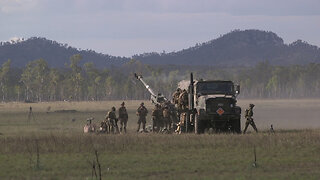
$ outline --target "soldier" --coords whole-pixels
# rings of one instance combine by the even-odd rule
[[[176,88],[178,89],[173,93],[172,97],[172,101],[176,106],[178,104],[180,93],[181,95],[181,89],[180,88]]]
[[[160,130],[161,125],[160,112],[160,105],[156,104],[152,112],[152,118],[153,124],[152,128],[153,132],[157,132],[155,131],[159,132]]]
[[[35,120],[32,109],[31,105],[29,108],[28,121],[29,122],[32,116],[33,120]]]
[[[275,132],[272,124],[271,123],[270,129],[270,133],[273,133],[274,135]]]
[[[123,102],[122,101],[121,106],[118,110],[119,116],[120,126],[121,124],[120,130],[120,132],[121,134],[123,129],[126,134],[126,129],[128,118],[128,114],[125,106],[125,102]]]
[[[169,130],[171,129],[171,120],[170,113],[169,109],[167,105],[166,104],[162,112],[163,116],[164,127]]]
[[[111,111],[108,112],[105,119],[106,119],[109,125],[109,132],[116,133],[120,132],[119,131],[117,123],[117,120],[115,112],[116,110],[114,106],[113,108],[112,106]]]
[[[108,122],[105,120],[101,122],[100,125],[100,132],[103,133],[107,133],[105,132],[110,133],[108,131],[109,127],[108,129],[109,125],[108,127]]]
[[[139,132],[141,123],[142,123],[143,127],[143,131],[145,132],[146,117],[148,112],[147,108],[145,107],[143,101],[140,105],[140,106],[137,110],[136,114],[137,114],[138,117],[139,115],[138,123],[138,127],[137,132]]]
[[[179,134],[183,133],[181,132],[185,130],[185,126],[184,128],[185,124],[186,119],[187,121],[186,117],[187,113],[185,112],[184,112],[180,114],[180,121],[177,125],[177,128],[175,132]]]
[[[180,111],[186,111],[188,107],[188,92],[184,89],[180,95],[179,96],[179,101],[178,99],[179,107]]]
[[[258,131],[252,117],[253,117],[253,107],[255,106],[254,104],[250,104],[248,109],[245,110],[245,116],[246,120],[244,132],[243,133],[245,134],[247,129],[249,125],[249,124],[253,127],[256,132],[258,132]]]
[[[91,122],[95,119],[92,117],[87,119],[87,123],[84,127],[84,133],[86,133],[95,132],[96,128],[95,124],[94,124]]]

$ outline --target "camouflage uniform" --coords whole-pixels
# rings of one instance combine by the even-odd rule
[[[174,104],[178,104],[179,100],[179,97],[181,93],[181,89],[179,88],[173,93],[172,98],[172,100]]]
[[[137,132],[139,132],[141,124],[142,122],[143,127],[143,131],[145,131],[146,118],[148,111],[146,107],[145,108],[144,103],[141,103],[140,107],[138,108],[136,113],[137,115],[138,117],[139,115],[138,123],[138,127]]]
[[[153,133],[154,132],[158,131],[159,133],[161,126],[162,128],[162,120],[160,115],[161,109],[160,110],[160,105],[156,104],[152,112],[153,129]]]
[[[180,95],[179,94],[179,98],[178,102],[179,104],[178,106],[180,111],[186,111],[188,108],[188,92],[184,89]]]
[[[115,107],[112,107],[112,110],[108,112],[105,118],[107,120],[109,127],[109,132],[116,133],[120,132],[119,131],[117,123],[117,120],[115,112]]]
[[[168,129],[169,131],[171,128],[171,122],[172,124],[171,120],[170,113],[168,106],[165,106],[162,112],[163,115],[164,127]]]
[[[253,127],[256,132],[258,132],[258,131],[252,117],[253,117],[253,110],[254,104],[250,104],[248,109],[245,110],[245,117],[246,119],[245,128],[243,132],[245,134],[247,129],[249,125],[249,124]]]
[[[100,132],[105,133],[105,132],[109,133],[108,130],[109,130],[108,127],[109,127],[107,121],[102,121],[100,125]]]
[[[121,124],[120,128],[120,132],[122,132],[123,129],[126,134],[126,130],[128,118],[128,114],[125,106],[123,105],[125,105],[124,101],[121,105],[121,106],[118,110],[119,116],[120,126]]]
[[[177,133],[181,134],[184,129],[185,123],[185,122],[187,119],[187,114],[188,113],[184,112],[180,114],[180,122],[178,124],[176,131]]]

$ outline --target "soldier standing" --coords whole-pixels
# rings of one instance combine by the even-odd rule
[[[184,122],[187,120],[186,117],[187,113],[185,112],[184,112],[180,114],[180,121],[177,126],[177,128],[175,132],[179,134],[183,133],[181,132],[185,130],[185,127],[184,127],[186,123]]]
[[[122,101],[121,106],[118,111],[119,115],[119,119],[121,127],[120,128],[120,132],[121,134],[123,129],[126,134],[126,130],[128,118],[128,114],[125,106],[125,102],[123,102]]]
[[[141,123],[142,123],[144,133],[145,131],[146,118],[148,111],[146,107],[145,108],[143,101],[140,105],[140,106],[137,110],[136,114],[137,114],[138,117],[139,115],[138,123],[138,127],[137,132],[139,132]]]
[[[31,105],[29,108],[28,119],[28,123],[30,120],[32,116],[33,120],[35,119],[33,113]]]
[[[245,134],[247,129],[249,125],[249,124],[253,127],[256,132],[258,132],[258,131],[255,124],[253,120],[253,107],[255,106],[254,104],[250,104],[248,109],[245,110],[245,116],[246,120],[244,132],[243,133]]]
[[[153,132],[160,131],[161,122],[160,115],[160,105],[156,104],[153,110],[152,109],[152,114],[153,128]]]
[[[116,133],[120,132],[119,131],[117,123],[117,120],[115,112],[116,110],[114,106],[113,108],[112,106],[111,111],[108,112],[105,119],[108,121],[109,127],[109,132]]]
[[[180,111],[186,111],[188,107],[188,92],[184,89],[180,95],[179,94],[179,98],[178,103],[179,101],[179,107]]]
[[[170,113],[169,109],[167,105],[166,104],[162,112],[163,115],[164,127],[169,130],[171,129],[171,122]]]
[[[173,103],[176,105],[178,105],[178,103],[179,97],[181,93],[181,89],[180,88],[176,88],[178,89],[173,93],[172,98]]]

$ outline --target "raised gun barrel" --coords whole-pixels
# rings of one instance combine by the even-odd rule
[[[143,79],[142,75],[137,75],[135,72],[134,75],[136,78],[136,79],[140,80],[149,92],[151,95],[151,102],[154,104],[160,104],[164,103],[168,101],[161,93],[156,94],[150,87]]]

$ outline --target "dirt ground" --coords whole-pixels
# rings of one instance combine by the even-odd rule
[[[273,124],[275,130],[280,129],[316,129],[320,128],[320,99],[297,99],[289,100],[267,99],[263,99],[259,100],[255,99],[250,100],[246,99],[239,99],[238,104],[242,109],[242,115],[241,124],[243,129],[245,124],[244,113],[249,104],[251,103],[255,104],[254,111],[254,120],[259,130],[268,130],[271,124]],[[47,111],[50,106],[50,113],[59,110],[77,110],[76,116],[80,113],[78,119],[85,123],[86,118],[91,116],[96,117],[97,122],[104,119],[104,117],[107,112],[112,106],[119,107],[122,101],[101,101],[99,102],[71,102],[27,103],[19,103],[13,102],[0,104],[0,115],[1,113],[0,122],[7,124],[9,120],[11,122],[18,118],[19,112],[23,116],[27,116],[30,106],[33,106],[33,112],[37,117],[39,113],[43,113]],[[136,129],[137,117],[135,112],[142,100],[136,100],[134,101],[125,101],[129,114],[128,129]],[[150,116],[153,106],[148,100],[144,100],[146,107],[150,110],[147,119],[147,124],[151,124],[151,116]],[[59,115],[63,117],[72,119],[73,114],[58,114],[55,113],[44,115],[44,117],[49,120],[51,116]],[[251,127],[248,131],[252,131]],[[53,119],[60,119],[57,117]],[[54,120],[52,123],[56,123]]]

